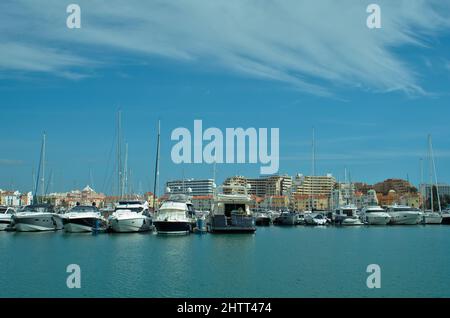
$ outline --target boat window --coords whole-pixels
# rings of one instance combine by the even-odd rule
[[[144,209],[142,207],[134,208],[122,207],[124,208],[117,208],[116,211],[125,210],[130,210],[130,211],[139,213],[143,211]]]
[[[231,217],[232,212],[234,213],[239,212],[244,213],[246,212],[246,208],[245,204],[225,204],[225,214],[227,217]]]
[[[76,206],[70,211],[75,212],[98,212],[98,208],[97,208],[93,206]]]

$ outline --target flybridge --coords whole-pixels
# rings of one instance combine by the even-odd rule
[[[268,128],[248,128],[244,130],[243,128],[226,128],[225,135],[219,128],[211,127],[203,131],[203,125],[202,120],[194,120],[193,135],[189,129],[181,127],[173,130],[171,136],[171,141],[178,141],[172,148],[171,155],[172,161],[177,164],[186,163],[224,163],[231,164],[238,163],[242,164],[246,163],[255,164],[260,163],[266,166],[261,166],[260,171],[261,174],[274,174],[278,172],[279,166],[279,128],[270,128],[270,154],[268,143]],[[207,142],[206,146],[203,142]]]

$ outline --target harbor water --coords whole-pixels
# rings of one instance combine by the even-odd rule
[[[337,227],[260,227],[254,235],[244,234],[229,235],[195,234],[179,237],[170,237],[153,234],[70,234],[61,232],[29,233],[0,232],[0,297],[262,297],[450,297],[450,226],[437,226]],[[69,275],[66,271],[69,264],[78,264],[81,269],[81,289],[69,289],[65,283]],[[378,264],[381,269],[381,289],[368,289],[366,282],[369,275],[366,271],[369,264]]]

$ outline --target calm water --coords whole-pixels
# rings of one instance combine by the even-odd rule
[[[164,237],[153,234],[103,234],[95,236],[88,234],[42,233],[16,233],[0,232],[0,297],[348,297],[450,297],[450,226],[414,226],[342,228],[279,227],[259,228],[255,235],[192,235],[184,237]],[[366,286],[367,264],[380,264],[382,271],[382,289],[370,291]],[[70,264],[78,264],[81,268],[82,289],[72,291],[66,287],[66,267]]]

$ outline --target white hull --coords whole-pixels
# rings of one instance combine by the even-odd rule
[[[66,223],[64,226],[64,228],[65,232],[74,233],[92,232],[92,227],[84,225],[81,225],[73,223]]]
[[[123,233],[136,232],[140,232],[149,231],[150,229],[150,221],[145,218],[135,218],[131,219],[112,219],[110,222],[111,229],[115,232]]]
[[[390,213],[391,218],[390,223],[394,225],[416,225],[420,223],[421,217],[420,213],[410,212],[401,212],[397,213]]]
[[[21,223],[17,223],[14,227],[17,232],[28,232],[47,231],[54,231],[56,230],[55,227],[47,227],[30,224]]]
[[[390,222],[391,218],[388,213],[370,213],[366,214],[366,220],[369,225],[386,225]]]
[[[423,217],[423,224],[441,224],[443,219],[441,215],[437,213],[428,214],[425,214]]]
[[[347,218],[343,220],[341,224],[343,226],[360,226],[364,224],[357,218]]]
[[[6,229],[9,225],[10,224],[4,223],[0,223],[0,231],[2,231],[6,230]]]

